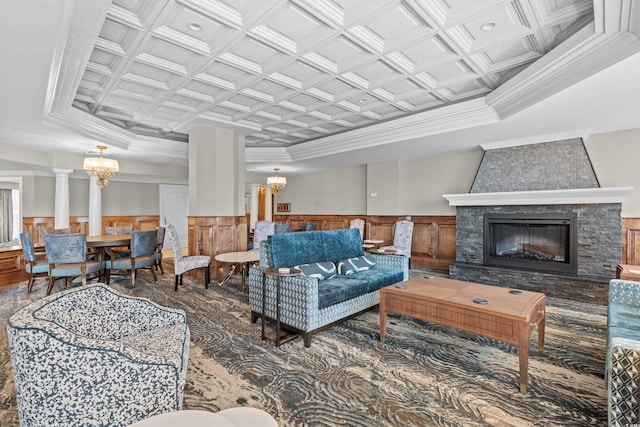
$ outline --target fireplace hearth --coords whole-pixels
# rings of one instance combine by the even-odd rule
[[[571,274],[577,274],[577,247],[576,214],[490,214],[486,213],[484,217],[484,234],[483,261],[485,265],[548,272]]]

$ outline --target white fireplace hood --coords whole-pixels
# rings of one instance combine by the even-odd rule
[[[449,201],[449,206],[486,206],[509,205],[541,205],[574,204],[589,204],[622,203],[624,197],[632,191],[635,187],[608,187],[604,188],[570,189],[556,190],[524,191],[479,193],[447,194],[442,195]]]

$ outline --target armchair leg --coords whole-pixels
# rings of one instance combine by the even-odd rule
[[[175,275],[175,291],[179,290],[178,289],[179,275]]]
[[[30,293],[32,292],[32,288],[35,280],[33,274],[31,274],[30,277],[28,284],[28,293]]]
[[[204,268],[205,288],[207,289],[209,288],[210,278],[210,265],[209,265],[205,267]]]
[[[156,280],[157,282],[157,277],[155,269],[154,269],[152,265],[151,270],[152,274],[155,282]]]

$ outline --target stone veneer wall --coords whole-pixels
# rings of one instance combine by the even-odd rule
[[[599,188],[598,182],[581,138],[489,150],[485,152],[474,181],[469,193],[509,192],[516,191],[551,190],[589,188]]]
[[[491,206],[457,207],[456,263],[450,265],[450,276],[456,279],[538,291],[554,297],[606,304],[609,280],[615,277],[617,264],[621,262],[622,247],[621,224],[621,204],[588,204],[582,205]],[[577,256],[578,272],[577,276],[512,269],[501,267],[489,267],[483,265],[483,230],[485,213],[521,214],[528,213],[575,213],[577,217],[578,249]]]
[[[456,218],[456,262],[450,265],[449,275],[456,279],[543,292],[548,296],[602,304],[606,304],[608,300],[608,280],[615,277],[617,263],[621,263],[622,245],[622,233],[621,204],[590,204],[586,205],[488,206],[458,207]],[[530,213],[577,213],[578,275],[566,275],[483,265],[483,230],[485,213],[519,214]],[[581,139],[558,141],[490,150],[485,153],[470,192],[475,193],[570,189],[600,187]]]

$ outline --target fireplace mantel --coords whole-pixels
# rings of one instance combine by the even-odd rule
[[[553,205],[618,203],[622,203],[624,197],[632,191],[635,187],[607,187],[601,188],[558,190],[523,191],[479,193],[447,194],[442,195],[449,201],[449,206],[488,206],[511,205]]]

